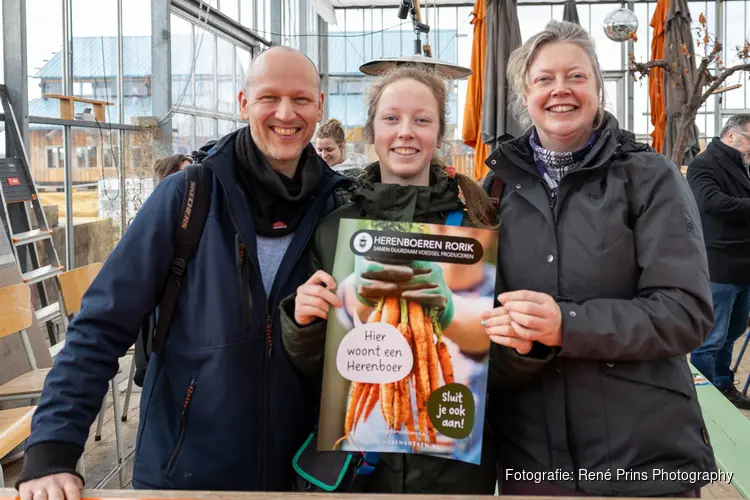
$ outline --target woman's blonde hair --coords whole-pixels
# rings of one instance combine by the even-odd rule
[[[549,44],[565,42],[575,44],[584,50],[592,65],[596,79],[600,96],[599,108],[594,121],[595,128],[604,117],[604,108],[605,102],[603,77],[596,53],[595,44],[587,31],[577,24],[564,21],[549,21],[544,30],[531,37],[528,41],[511,53],[508,61],[506,73],[510,90],[510,101],[509,106],[512,112],[521,125],[527,128],[531,126],[532,122],[526,106],[523,101],[524,96],[528,89],[527,74],[532,62],[541,48]]]
[[[320,139],[327,138],[332,138],[343,152],[344,152],[346,145],[346,139],[344,130],[341,122],[334,118],[330,118],[319,126],[316,137]]]
[[[379,102],[386,87],[401,80],[412,80],[422,84],[430,89],[438,104],[439,128],[438,141],[443,141],[446,130],[446,113],[448,96],[444,77],[437,71],[422,65],[403,65],[395,68],[377,77],[369,88],[367,95],[367,118],[364,130],[365,139],[370,143],[374,143],[374,123]],[[460,173],[455,173],[455,178],[462,193],[467,209],[469,217],[474,225],[478,227],[494,227],[496,214],[496,207],[490,198],[474,180]],[[447,175],[448,171],[443,160],[436,157],[431,162],[431,167],[440,169]]]

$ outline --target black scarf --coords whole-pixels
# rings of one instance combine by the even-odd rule
[[[291,179],[271,168],[262,157],[250,134],[250,127],[246,126],[239,131],[235,139],[235,153],[238,161],[237,176],[238,181],[245,194],[253,216],[256,232],[259,236],[283,236],[295,231],[308,209],[311,196],[315,190],[323,174],[323,169],[313,146],[309,144],[302,153],[295,175]]]

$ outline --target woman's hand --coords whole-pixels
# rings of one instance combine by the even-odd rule
[[[483,315],[482,324],[491,341],[501,345],[516,349],[519,354],[524,355],[530,353],[532,346],[532,341],[521,337],[517,334],[511,325],[512,320],[507,310],[501,306],[485,312]]]
[[[550,347],[562,346],[562,314],[560,308],[554,299],[548,294],[526,290],[520,290],[500,294],[498,299],[509,316],[509,324],[518,337],[530,341],[535,341]]]
[[[326,320],[330,306],[341,307],[342,303],[338,297],[334,292],[337,286],[333,277],[323,271],[318,271],[297,289],[295,301],[294,318],[297,324],[301,326],[306,326],[310,324],[318,318]]]

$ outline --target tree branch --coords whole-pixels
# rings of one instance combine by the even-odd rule
[[[708,88],[701,96],[701,102],[698,104],[702,104],[715,90],[719,88],[724,81],[733,74],[738,71],[750,71],[750,63],[746,63],[733,66],[724,70],[723,72],[719,74]]]

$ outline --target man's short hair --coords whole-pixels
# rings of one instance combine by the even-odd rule
[[[736,114],[730,117],[722,129],[720,134],[720,138],[724,138],[731,131],[740,131],[745,132],[748,124],[750,124],[750,114]]]

